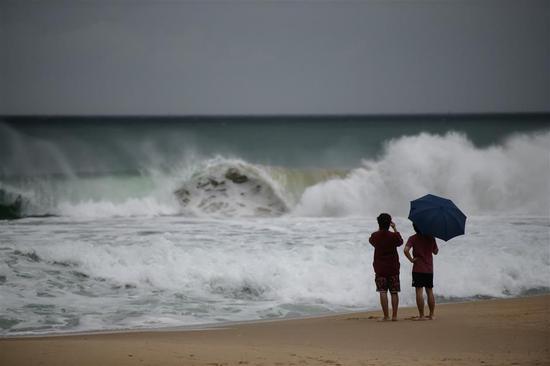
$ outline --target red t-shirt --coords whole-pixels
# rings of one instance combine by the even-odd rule
[[[400,267],[399,258],[397,247],[403,244],[403,240],[400,234],[388,231],[389,230],[380,230],[371,234],[369,241],[375,249],[374,254],[374,260],[373,265],[375,273],[379,276],[387,276],[398,275]]]
[[[428,273],[433,273],[433,252],[438,249],[436,242],[434,237],[430,236],[425,236],[416,234],[408,238],[406,245],[413,249],[413,257],[418,259],[414,262],[412,272]]]

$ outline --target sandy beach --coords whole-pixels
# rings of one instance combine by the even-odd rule
[[[405,308],[400,311],[398,322],[380,322],[380,311],[305,319],[239,324],[213,329],[178,331],[156,331],[31,338],[12,338],[0,340],[0,364],[5,365],[239,365],[477,365],[550,365],[550,295],[532,297],[438,305],[436,319],[432,321],[414,321],[409,318],[416,314],[415,308]]]

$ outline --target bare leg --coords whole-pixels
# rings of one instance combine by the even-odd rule
[[[391,294],[392,308],[392,321],[396,321],[397,319],[398,308],[399,300],[398,293],[393,293]]]
[[[380,292],[380,301],[384,315],[384,320],[389,320],[388,300],[387,293],[388,292]]]
[[[415,288],[416,292],[416,300],[417,306],[419,313],[419,317],[420,319],[424,318],[424,305],[423,288],[421,287],[417,287]]]
[[[428,317],[429,319],[433,319],[434,318],[435,304],[435,299],[433,293],[433,289],[431,288],[426,288],[426,291],[428,300],[429,312],[430,312]]]

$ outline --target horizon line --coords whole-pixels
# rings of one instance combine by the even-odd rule
[[[365,114],[361,113],[337,114],[237,114],[12,114],[0,115],[0,119],[16,119],[35,118],[39,119],[58,118],[160,118],[210,119],[223,118],[264,118],[268,119],[287,118],[395,118],[420,117],[443,118],[466,117],[478,116],[479,117],[502,116],[550,116],[550,111],[531,111],[527,112],[474,112],[444,113],[440,112],[436,113],[379,113]]]

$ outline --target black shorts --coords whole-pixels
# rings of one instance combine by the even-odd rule
[[[425,287],[428,288],[433,288],[433,273],[428,273],[412,272],[412,287],[419,288]]]

